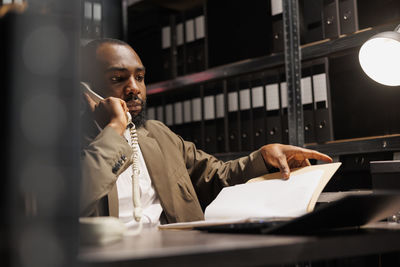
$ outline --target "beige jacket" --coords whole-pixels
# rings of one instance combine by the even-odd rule
[[[217,195],[223,187],[245,182],[249,179],[262,175],[268,172],[260,152],[256,151],[245,157],[232,161],[224,162],[196,148],[194,144],[186,141],[172,132],[169,128],[159,121],[150,120],[138,130],[139,144],[149,173],[163,209],[163,221],[168,223],[198,220],[204,219],[203,210]],[[126,140],[115,132],[112,128],[106,127],[101,133],[96,129],[95,124],[91,123],[84,126],[85,135],[83,141],[83,147],[81,159],[82,175],[81,202],[81,216],[102,216],[109,215],[118,217],[118,198],[116,184],[117,177],[131,164],[130,159],[132,151]]]

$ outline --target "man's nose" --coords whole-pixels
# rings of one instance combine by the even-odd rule
[[[138,84],[134,76],[133,75],[129,78],[127,86],[125,88],[125,93],[128,94],[132,92],[134,95],[138,95],[140,92]]]

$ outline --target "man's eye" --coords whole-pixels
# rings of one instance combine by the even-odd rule
[[[119,76],[115,76],[111,77],[111,79],[112,82],[117,82],[121,80],[121,77]]]
[[[136,80],[140,82],[144,80],[144,76],[142,75],[138,75],[137,77],[136,75]]]

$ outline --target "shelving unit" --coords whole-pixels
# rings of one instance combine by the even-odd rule
[[[284,66],[284,53],[276,53],[258,58],[249,59],[221,66],[208,69],[204,71],[183,76],[174,79],[151,84],[147,85],[147,94],[152,95],[166,92],[172,90],[180,89],[186,87],[216,80],[227,79],[231,77],[252,73],[272,68]],[[374,35],[380,32],[392,30],[398,24],[391,24],[365,29],[352,34],[346,35],[336,39],[325,39],[312,44],[302,45],[301,50],[302,60],[304,61],[339,53],[345,53],[349,50],[360,47],[364,42]]]
[[[268,69],[280,67],[284,65],[284,53],[277,53],[267,56],[245,60],[213,68],[200,72],[179,77],[175,79],[147,85],[147,94],[151,96],[178,90],[184,91],[193,89],[191,86],[199,85],[204,83],[228,79],[232,77],[253,73]],[[336,39],[327,39],[311,44],[301,46],[301,53],[303,61],[310,60],[326,56],[343,55],[360,47],[364,42],[377,33],[394,29],[397,24],[389,24],[366,29],[360,31],[352,34],[342,36]],[[306,144],[305,146],[312,149],[316,149],[327,153],[337,155],[350,154],[355,152],[362,153],[377,152],[383,149],[390,151],[400,151],[400,147],[397,142],[398,136],[394,135],[388,135],[387,137],[383,136],[367,138],[361,141],[359,139],[328,142],[324,144]],[[388,138],[392,141],[386,143],[384,147],[379,145],[380,140]]]
[[[390,0],[381,2],[393,11],[387,19],[369,19],[371,6],[377,5],[372,1],[359,2],[359,12],[354,16],[358,19],[352,28],[365,27],[352,33],[348,23],[343,31],[347,33],[338,36],[333,32],[323,32],[324,36],[333,36],[308,43],[300,45],[302,77],[302,104],[305,146],[332,155],[337,160],[351,162],[343,171],[343,177],[349,172],[363,170],[358,175],[369,177],[368,168],[369,160],[380,159],[393,159],[400,150],[400,128],[397,124],[395,99],[400,99],[400,88],[385,88],[370,81],[360,70],[357,60],[359,47],[372,36],[380,32],[393,30],[400,22],[400,5]],[[149,117],[161,120],[187,140],[194,142],[198,147],[225,160],[242,156],[264,144],[276,142],[289,144],[289,134],[296,126],[289,126],[288,111],[291,104],[287,105],[286,90],[285,57],[283,52],[275,52],[277,43],[271,41],[270,52],[256,57],[246,58],[174,78],[148,84],[147,89],[149,108]],[[267,10],[266,16],[272,16],[266,21],[272,24],[266,30],[272,37],[282,38],[281,25],[276,25],[277,19],[282,19],[283,15],[269,15]],[[208,29],[213,26],[207,24],[207,11],[212,6],[218,6],[215,1],[197,1],[197,6],[202,3]],[[313,2],[326,8],[333,3],[352,2],[347,0],[322,0]],[[270,107],[271,87],[274,91],[278,107],[274,109]],[[326,97],[321,99],[321,92],[316,87],[324,83]],[[375,13],[381,16],[390,14],[389,12],[376,9]],[[177,18],[182,11],[176,8],[172,12]],[[229,4],[223,14],[229,19]],[[310,24],[317,25],[318,21],[304,19]],[[304,1],[300,0],[301,8],[305,9]],[[190,135],[188,128],[196,133]],[[176,37],[174,32],[171,36],[172,40]],[[340,27],[336,34],[340,33]]]

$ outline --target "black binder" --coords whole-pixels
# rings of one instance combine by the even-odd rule
[[[239,142],[241,142],[240,137],[240,131],[241,129],[240,124],[241,120],[239,106],[239,102],[238,83],[236,79],[234,79],[228,82],[228,104],[227,102],[228,110],[228,135],[230,152],[239,152]]]
[[[322,0],[300,0],[299,3],[300,12],[300,16],[301,44],[305,44],[317,41],[323,39],[322,18]]]
[[[267,80],[266,88],[265,92],[266,96],[266,110],[267,114],[266,125],[266,143],[282,143],[282,119],[280,115],[281,104],[280,103],[280,92],[279,79],[276,77],[269,77]]]
[[[322,143],[333,139],[333,132],[332,121],[330,111],[329,101],[330,97],[329,90],[329,79],[328,74],[326,70],[325,64],[315,65],[312,68],[313,93],[314,97],[315,121],[315,139],[317,143]]]
[[[339,15],[339,11],[338,0],[323,0],[323,24],[324,38],[335,38],[339,36],[340,32]]]
[[[205,127],[204,140],[204,146],[205,144],[204,150],[208,153],[216,153],[217,151],[217,132],[216,123],[215,100],[215,96],[213,95],[209,95],[204,97],[204,103],[203,107],[204,113],[204,123]]]
[[[241,146],[240,151],[252,151],[254,146],[253,141],[254,143],[253,134],[253,116],[252,112],[251,89],[251,77],[244,77],[240,83],[239,100],[239,105],[241,124],[240,122],[241,128],[240,132]]]
[[[352,33],[358,30],[359,26],[358,25],[358,17],[357,0],[339,0],[339,4],[340,26],[340,33],[343,34],[347,34]]]
[[[251,92],[253,120],[253,139],[254,143],[253,150],[257,149],[266,144],[266,109],[265,84],[264,75],[260,73],[252,82],[252,87]]]

